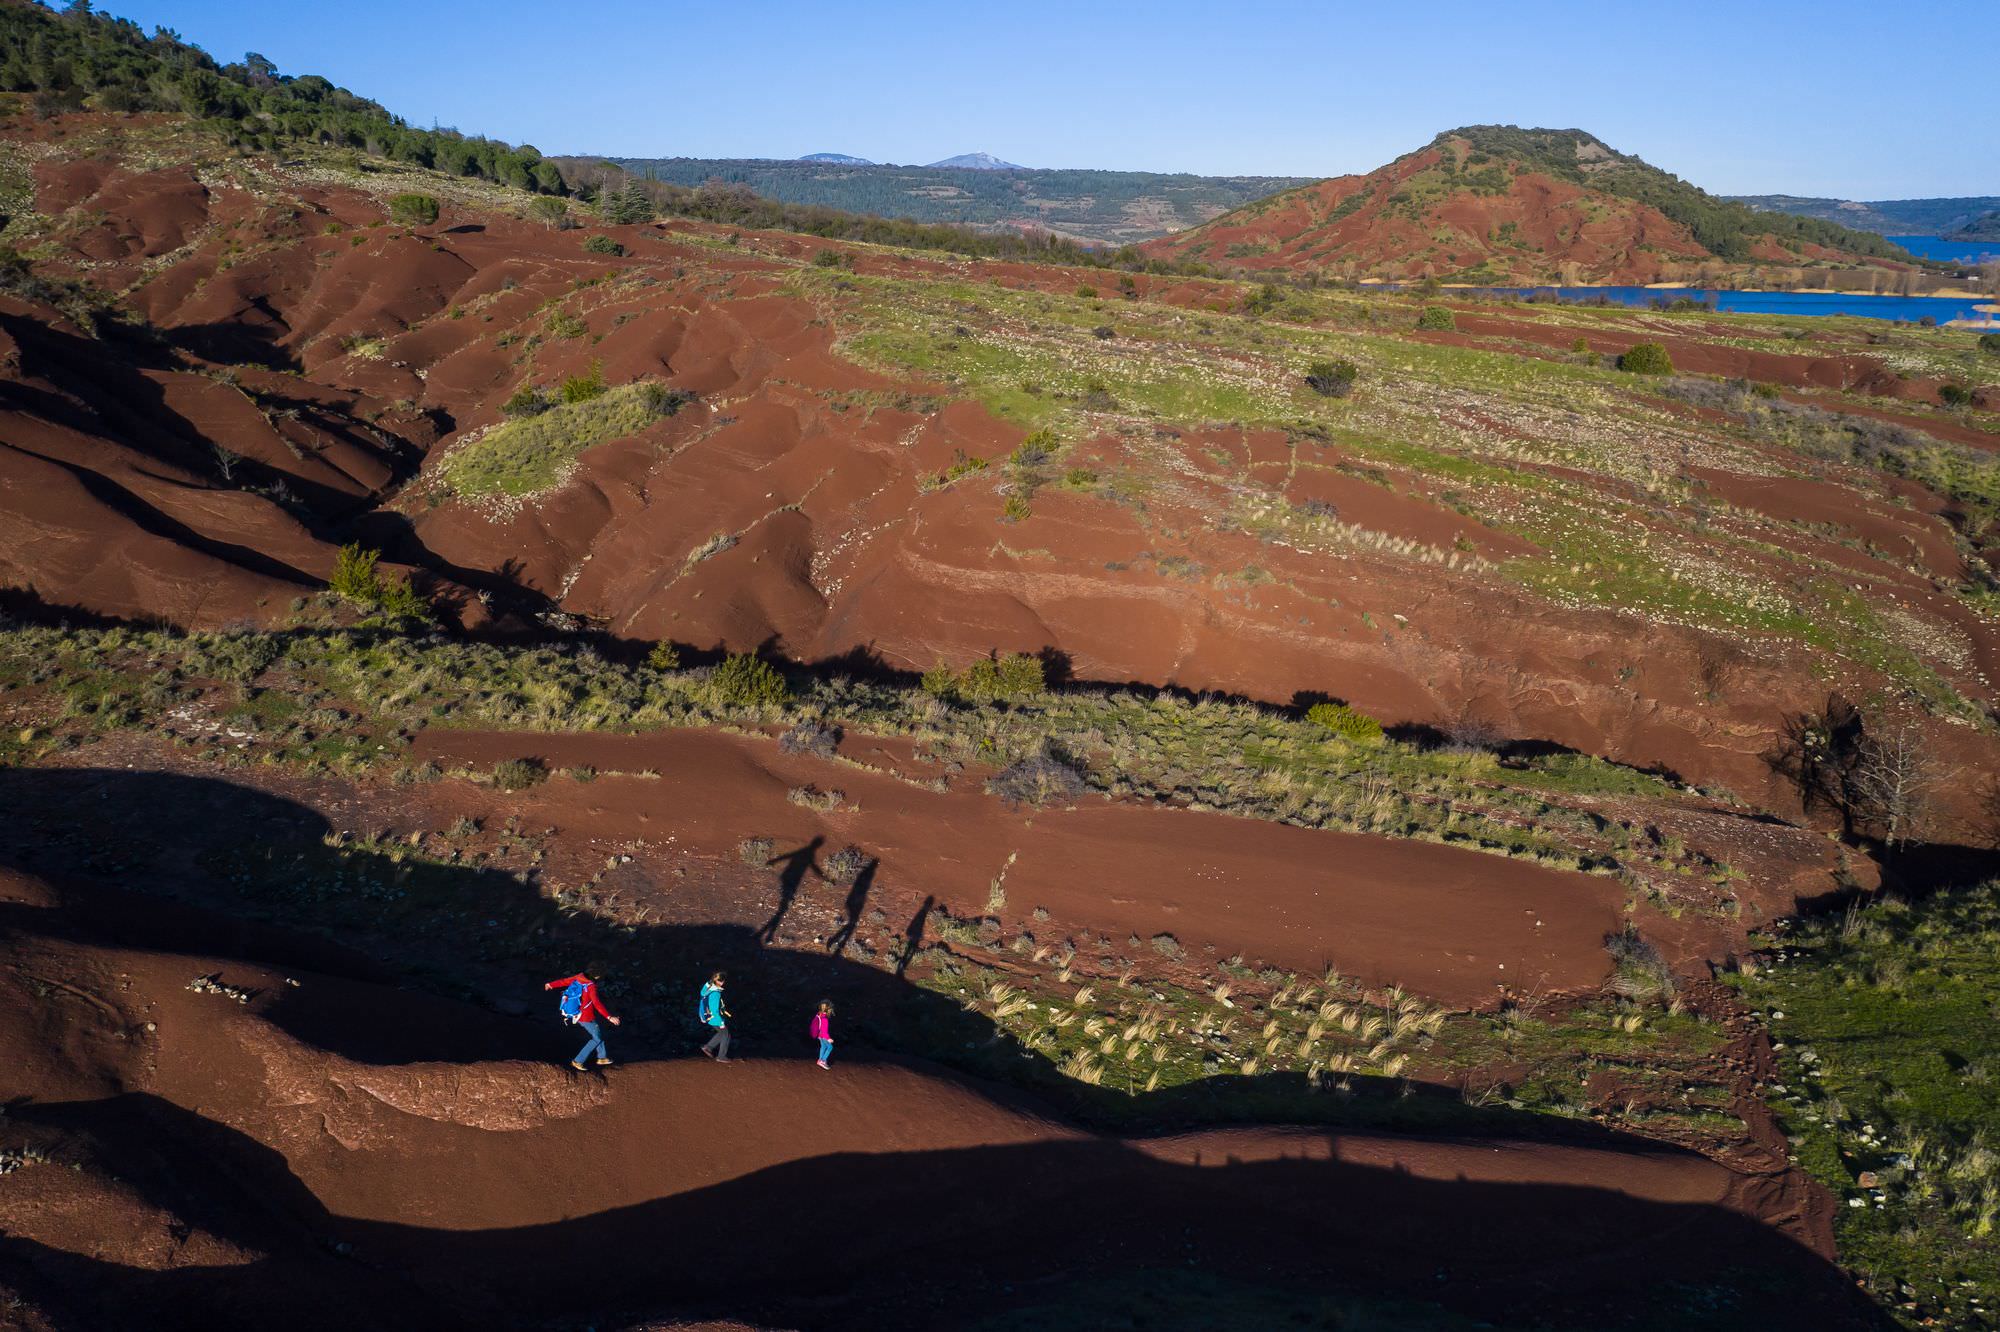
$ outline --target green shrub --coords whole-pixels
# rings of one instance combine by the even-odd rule
[[[1573,354],[1588,354],[1591,350],[1588,341],[1585,337],[1579,336],[1573,342],[1570,349]]]
[[[605,235],[592,235],[583,242],[583,249],[590,253],[621,257],[625,254],[625,246]]]
[[[969,701],[988,702],[1017,699],[1042,692],[1046,689],[1045,665],[1038,657],[1019,653],[976,660],[964,673],[958,683],[958,692]]]
[[[376,567],[380,551],[363,548],[358,542],[341,546],[337,553],[334,572],[329,582],[329,590],[346,601],[361,606],[371,606],[380,598],[382,583]]]
[[[1379,742],[1383,736],[1383,729],[1379,721],[1344,704],[1332,702],[1321,702],[1310,706],[1307,715],[1308,720],[1322,727],[1334,735],[1355,744],[1371,744]]]
[[[1002,519],[1009,522],[1023,521],[1032,515],[1032,504],[1026,495],[1017,491],[1008,495],[1003,503]]]
[[[1959,407],[1969,405],[1973,399],[1973,392],[1969,387],[1962,384],[1948,382],[1940,385],[1938,392],[1940,403],[1948,407]]]
[[[1305,381],[1309,387],[1322,396],[1339,398],[1347,396],[1352,390],[1358,376],[1358,367],[1350,360],[1314,360],[1307,366]]]
[[[437,198],[419,193],[404,193],[393,196],[389,202],[389,212],[391,220],[400,225],[410,226],[429,225],[436,222],[440,214],[440,206]]]
[[[562,403],[572,405],[587,402],[602,396],[608,391],[603,376],[601,362],[593,362],[591,368],[585,374],[566,378],[560,387],[559,396]]]
[[[337,551],[335,568],[328,589],[351,604],[368,611],[397,619],[430,620],[432,613],[431,605],[404,576],[384,578],[377,568],[380,552],[351,542]]]
[[[429,621],[432,615],[431,603],[418,591],[405,575],[383,580],[376,608],[379,613],[397,619]]]
[[[1988,333],[1981,336],[1978,341],[1978,345],[1981,351],[1990,354],[2000,355],[2000,333]]]
[[[568,219],[568,205],[565,200],[551,196],[538,196],[530,201],[528,209],[530,217],[552,227],[559,226]]]
[[[1088,284],[1084,284],[1077,287],[1074,294],[1079,298],[1090,299],[1098,296],[1098,289]]]
[[[851,270],[853,266],[852,256],[830,248],[823,248],[815,254],[813,262],[815,266],[822,268],[845,268]]]
[[[681,657],[677,649],[670,641],[661,640],[653,647],[648,656],[647,663],[653,670],[665,672],[679,671],[682,665]]]
[[[1661,343],[1637,343],[1618,357],[1618,368],[1629,373],[1655,375],[1670,375],[1675,371],[1667,350]]]
[[[920,676],[919,689],[933,697],[949,701],[959,697],[959,677],[944,662],[940,662]]]
[[[584,335],[588,331],[586,321],[579,316],[563,310],[556,310],[551,312],[546,322],[545,328],[549,337],[561,340],[575,339]]]
[[[1427,306],[1421,311],[1415,326],[1421,330],[1448,330],[1456,328],[1454,313],[1446,307],[1436,306]]]
[[[1089,469],[1081,468],[1072,468],[1064,476],[1064,486],[1074,490],[1086,490],[1096,485],[1099,478],[1097,473]]]
[[[718,699],[729,706],[752,707],[782,704],[790,697],[790,689],[783,677],[772,665],[753,654],[741,653],[731,655],[711,672],[709,684]]]

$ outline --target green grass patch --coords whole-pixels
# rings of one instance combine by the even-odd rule
[[[537,415],[503,422],[450,454],[441,470],[443,480],[460,496],[471,498],[494,496],[524,497],[551,489],[564,481],[583,452],[597,445],[636,434],[661,417],[644,382],[623,385],[592,397],[558,403]]]
[[[1780,1047],[1781,1079],[1771,1099],[1801,1163],[1835,1194],[1840,1257],[1904,1326],[1991,1326],[2000,1311],[2000,1020],[2000,881],[1911,903],[1888,900],[1772,938],[1770,964],[1734,980],[1746,999],[1762,1010]]]

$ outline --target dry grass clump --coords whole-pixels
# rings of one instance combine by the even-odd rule
[[[1015,805],[1045,806],[1074,804],[1082,795],[1087,786],[1084,774],[1072,761],[1062,756],[1051,744],[1044,742],[1034,752],[1010,765],[985,783],[984,790]]]

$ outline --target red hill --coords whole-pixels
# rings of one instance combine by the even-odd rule
[[[1241,268],[1321,272],[1345,277],[1511,283],[1636,283],[1739,278],[1756,267],[1899,266],[1908,257],[1881,238],[1810,219],[1758,213],[1713,196],[1577,130],[1522,130],[1509,125],[1456,129],[1371,173],[1334,178],[1252,203],[1190,231],[1148,243],[1150,254]]]

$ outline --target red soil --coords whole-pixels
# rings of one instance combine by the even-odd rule
[[[1504,730],[1726,786],[1774,806],[1789,799],[1762,762],[1781,714],[1817,706],[1827,689],[1803,654],[1529,596],[1505,579],[1443,562],[1531,554],[1524,541],[1456,513],[1427,481],[1392,476],[1393,491],[1342,471],[1339,447],[1226,427],[1075,441],[1073,462],[1162,479],[1141,508],[1045,488],[1025,521],[1002,523],[992,476],[925,490],[959,453],[997,460],[1020,435],[966,401],[930,413],[895,396],[912,388],[842,361],[827,311],[775,292],[785,255],[822,247],[794,236],[749,236],[733,249],[696,223],[618,229],[629,256],[586,255],[575,237],[500,215],[448,216],[420,233],[380,225],[381,204],[354,192],[308,185],[287,208],[177,169],[130,173],[106,156],[42,165],[43,207],[145,239],[193,231],[129,297],[179,345],[166,351],[81,335],[48,306],[0,302],[0,580],[87,610],[201,626],[282,621],[293,598],[319,589],[338,541],[360,536],[426,572],[465,619],[520,616],[554,607],[630,638],[769,650],[812,662],[862,651],[905,671],[1005,650],[1065,652],[1079,676],[1287,700],[1300,691],[1330,691],[1394,724],[1479,716]],[[615,380],[656,374],[703,397],[676,417],[587,453],[566,486],[518,506],[432,502],[436,459],[499,417],[498,405],[529,374],[547,383],[596,363]],[[1717,345],[1636,315],[1629,330],[1592,336],[1604,351],[1665,335],[1678,364],[1790,385],[1925,395],[1866,357],[1759,354]],[[1248,482],[1337,506],[1342,522],[1437,553],[1428,565],[1359,544],[1298,550],[1217,524]],[[1827,552],[1860,581],[1907,579],[1901,560],[1948,577],[1949,541],[1938,522],[1899,521],[1858,496],[1850,512],[1824,518],[1896,557]],[[867,255],[884,269],[1064,291],[1105,276],[1085,270]],[[1514,317],[1466,312],[1452,338],[1555,350],[1574,333]],[[1948,676],[1968,697],[1986,697],[1992,631],[1958,615],[1970,645]],[[1141,275],[1134,286],[1153,299],[1212,299],[1227,288]],[[1743,504],[1783,516],[1838,503],[1805,487]],[[79,276],[115,289],[142,276],[137,257],[94,261]],[[546,304],[582,319],[585,337],[548,338]],[[642,275],[649,286],[581,286],[608,272]],[[1721,672],[1745,682],[1719,701],[1702,682]],[[243,367],[245,355],[298,365],[298,375]],[[1883,685],[1865,675],[1839,685],[1857,696]],[[736,544],[690,564],[720,534]],[[1924,419],[1941,436],[1978,428]],[[224,477],[215,445],[241,461]]]
[[[1490,1005],[1503,993],[1593,990],[1610,972],[1601,940],[1619,926],[1625,893],[1615,881],[1441,845],[1312,830],[1209,813],[1089,801],[1074,810],[1011,810],[964,779],[942,794],[846,764],[781,754],[771,742],[697,730],[642,735],[484,733],[432,730],[419,739],[420,756],[483,771],[506,758],[536,757],[552,768],[594,767],[604,774],[585,786],[555,780],[521,796],[521,818],[608,846],[622,833],[652,836],[672,827],[677,846],[727,859],[744,838],[773,835],[785,850],[820,837],[826,854],[851,841],[879,858],[902,899],[930,895],[962,917],[984,913],[991,883],[1004,874],[1007,920],[1034,930],[1031,911],[1044,908],[1066,929],[1081,928],[1118,941],[1170,933],[1184,948],[1240,952],[1257,963],[1316,973],[1330,963],[1376,987],[1399,983],[1456,1006]],[[824,814],[789,803],[787,792],[805,785],[845,792],[846,807]],[[841,890],[827,885],[814,890],[834,905]]]

